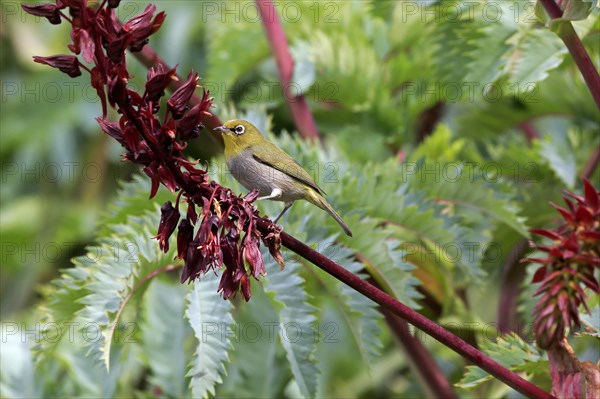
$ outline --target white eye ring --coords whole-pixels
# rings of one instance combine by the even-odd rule
[[[234,133],[238,135],[240,135],[244,133],[245,131],[245,127],[242,125],[237,125],[234,129]]]

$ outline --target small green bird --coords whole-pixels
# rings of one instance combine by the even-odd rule
[[[323,196],[324,192],[298,163],[285,152],[265,138],[255,126],[244,120],[232,120],[214,129],[223,133],[225,148],[225,158],[230,171],[237,181],[249,190],[258,189],[260,197],[256,200],[268,199],[285,202],[285,207],[274,222],[276,223],[281,217],[292,205],[295,200],[304,199],[329,213],[339,224],[348,236],[352,236],[350,229]]]

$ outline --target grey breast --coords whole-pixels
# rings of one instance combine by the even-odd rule
[[[237,156],[230,158],[227,163],[230,173],[248,190],[258,189],[260,197],[270,195],[274,188],[279,188],[283,193],[281,197],[272,199],[282,201],[292,201],[303,198],[306,189],[303,184],[299,184],[296,180],[284,173],[268,165],[261,163],[254,159],[249,151],[244,151]]]

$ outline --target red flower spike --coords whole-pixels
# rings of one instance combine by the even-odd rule
[[[61,55],[46,57],[34,56],[33,58],[36,63],[44,64],[56,68],[72,77],[76,77],[81,75],[81,71],[79,67],[79,62],[76,56]]]
[[[522,260],[542,264],[534,274],[532,281],[540,284],[533,296],[541,296],[534,310],[535,319],[533,329],[538,345],[543,348],[548,348],[562,341],[568,329],[578,328],[580,324],[578,309],[582,306],[589,312],[586,302],[587,294],[582,287],[586,287],[593,292],[600,293],[600,285],[594,273],[594,268],[600,267],[600,259],[598,252],[600,241],[600,213],[597,208],[600,203],[600,194],[588,181],[584,181],[585,197],[566,192],[566,196],[573,198],[575,202],[564,196],[564,200],[568,204],[569,210],[552,203],[567,223],[554,230],[542,229],[531,229],[532,233],[545,236],[553,240],[551,247],[529,243],[535,248],[550,255],[546,258],[531,258]]]
[[[28,13],[35,16],[45,17],[52,24],[57,25],[61,23],[60,11],[60,7],[56,5],[49,4],[31,5],[21,4],[21,7]]]
[[[253,203],[257,193],[250,193],[243,199],[209,179],[207,171],[196,167],[196,162],[190,162],[182,152],[190,139],[197,137],[203,117],[211,115],[212,99],[207,91],[203,89],[201,101],[189,111],[188,102],[196,89],[199,78],[193,71],[167,101],[168,112],[163,120],[157,117],[166,88],[176,77],[174,68],[169,70],[159,67],[149,70],[143,95],[129,88],[130,75],[127,68],[125,52],[141,50],[150,35],[159,29],[165,18],[164,12],[154,15],[156,8],[151,5],[141,14],[122,24],[118,21],[114,8],[120,4],[118,0],[100,2],[88,7],[85,0],[58,0],[56,6],[23,6],[30,13],[48,18],[53,23],[59,23],[61,10],[67,8],[72,18],[64,21],[71,25],[72,43],[67,47],[75,54],[79,54],[92,66],[80,69],[81,65],[75,56],[36,57],[34,61],[55,67],[72,76],[79,76],[83,71],[90,72],[90,80],[100,99],[103,116],[97,119],[101,129],[125,148],[123,159],[139,164],[151,180],[150,198],[154,197],[161,183],[171,191],[179,191],[187,203],[187,217],[181,220],[178,209],[167,202],[161,209],[161,219],[157,236],[161,250],[167,251],[169,238],[177,227],[177,257],[185,262],[180,281],[191,281],[216,268],[224,266],[218,291],[227,299],[241,292],[246,301],[251,298],[250,276],[257,277],[265,272],[259,246],[261,239],[276,260],[282,265],[280,229],[273,225],[265,238],[256,229],[257,210]],[[106,119],[109,103],[121,116],[117,124]],[[196,205],[201,203],[201,212],[197,212]],[[195,225],[199,229],[194,238]]]

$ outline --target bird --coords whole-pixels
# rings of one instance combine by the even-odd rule
[[[212,129],[221,132],[224,142],[224,154],[229,171],[238,182],[248,190],[258,190],[258,200],[272,200],[284,202],[284,208],[274,221],[275,224],[292,205],[297,200],[303,199],[322,209],[334,218],[348,236],[352,237],[352,233],[347,225],[324,197],[325,193],[302,167],[289,155],[270,141],[251,123],[245,120],[236,119],[225,122],[222,126]]]

